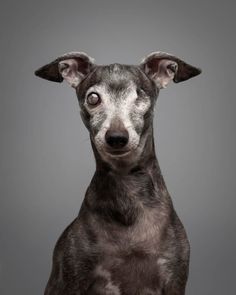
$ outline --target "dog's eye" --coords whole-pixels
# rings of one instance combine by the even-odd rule
[[[101,102],[101,98],[100,97],[97,93],[93,92],[89,94],[88,93],[87,100],[88,105],[92,106],[96,106],[97,105]]]

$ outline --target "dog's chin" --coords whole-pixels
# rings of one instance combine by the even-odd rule
[[[113,150],[105,148],[103,149],[97,149],[98,152],[100,156],[103,161],[109,164],[116,170],[129,171],[133,166],[137,164],[140,158],[142,150],[139,145],[137,147],[129,149],[128,148],[119,150]]]

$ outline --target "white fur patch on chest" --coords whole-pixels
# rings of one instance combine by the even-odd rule
[[[101,265],[98,265],[95,270],[95,276],[97,276],[103,278],[106,282],[106,284],[104,288],[104,294],[119,295],[121,295],[119,287],[116,285],[114,283],[111,278],[111,274],[108,270],[104,269]]]

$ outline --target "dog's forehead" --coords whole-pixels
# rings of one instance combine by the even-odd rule
[[[114,63],[109,65],[99,66],[98,71],[101,77],[109,82],[110,81],[123,80],[127,79],[128,80],[134,78],[137,74],[137,70],[136,66]]]
[[[147,90],[151,90],[152,86],[150,81],[142,72],[137,66],[114,63],[109,65],[97,66],[93,72],[80,84],[79,91],[80,95],[84,96],[88,90],[93,86],[99,86],[105,85],[107,91],[116,95],[121,94],[130,90],[135,90],[138,88],[146,88]]]
[[[101,79],[100,83],[104,85],[106,85],[107,89],[109,92],[118,93],[126,91],[130,86],[132,84],[134,88],[137,81],[137,72],[135,72],[135,67],[133,66],[128,66],[115,63],[110,65],[104,66],[101,67],[99,72]]]

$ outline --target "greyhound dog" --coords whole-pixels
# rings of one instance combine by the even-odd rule
[[[184,295],[188,275],[190,247],[185,230],[175,211],[160,170],[155,151],[153,133],[153,118],[154,108],[160,89],[165,88],[170,81],[181,82],[200,74],[201,70],[168,53],[154,52],[145,57],[138,65],[111,64],[107,65],[96,65],[93,59],[83,52],[71,52],[61,56],[50,63],[38,69],[35,73],[39,77],[56,82],[66,81],[75,89],[80,107],[82,120],[88,130],[96,162],[96,171],[87,190],[78,216],[64,231],[57,242],[54,250],[52,270],[44,295],[175,295]]]

